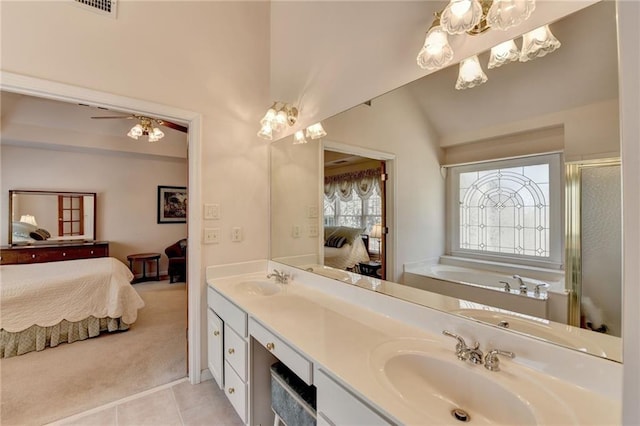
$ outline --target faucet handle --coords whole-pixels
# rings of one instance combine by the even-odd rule
[[[456,350],[456,355],[459,360],[465,361],[467,358],[467,352],[468,348],[466,343],[462,337],[454,333],[450,332],[446,330],[443,330],[443,335],[457,339]]]
[[[506,281],[499,281],[499,283],[504,285],[504,291],[506,292],[510,292],[511,290],[510,283]]]
[[[535,285],[534,294],[534,296],[539,297],[541,294],[541,288],[547,289],[550,287],[548,283],[541,283]]]
[[[484,359],[484,365],[488,370],[493,371],[500,371],[499,365],[500,361],[497,355],[505,356],[511,358],[515,358],[515,353],[509,351],[505,351],[497,349],[494,349],[487,352]]]

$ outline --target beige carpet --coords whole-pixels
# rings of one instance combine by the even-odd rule
[[[147,304],[138,314],[138,319],[127,332],[104,334],[99,337],[0,360],[0,397],[1,401],[0,422],[3,426],[14,425],[41,425],[187,376],[186,356],[187,294],[184,283],[169,284],[165,281],[140,283],[133,285]]]

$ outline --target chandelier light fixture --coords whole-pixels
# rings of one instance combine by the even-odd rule
[[[273,140],[273,132],[281,132],[287,125],[292,126],[296,123],[298,116],[298,109],[290,104],[285,102],[276,101],[267,111],[263,118],[260,120],[261,128],[257,135],[262,138],[269,140]]]
[[[445,67],[452,61],[454,54],[447,37],[466,33],[473,36],[484,32],[491,28],[504,31],[518,25],[527,20],[535,9],[535,0],[451,0],[441,12],[436,12],[431,26],[426,35],[424,44],[417,57],[417,64],[423,69],[431,71]],[[560,47],[560,43],[552,34],[547,24],[523,35],[522,40],[522,50],[519,52],[514,40],[510,40],[492,48],[488,65],[489,70],[514,61],[524,62],[544,56]],[[476,55],[461,61],[459,68],[459,74],[455,87],[459,89],[471,88],[488,81]]]
[[[320,122],[318,122],[306,128],[306,136],[309,137],[314,140],[317,139],[321,138],[327,135],[327,134],[322,125]]]
[[[299,130],[295,132],[294,136],[294,140],[293,144],[304,144],[308,143],[308,142],[305,136],[305,132],[303,130]]]
[[[148,136],[148,142],[155,142],[163,138],[164,134],[158,127],[154,127],[154,123],[157,120],[143,116],[135,116],[139,121],[139,123],[132,127],[126,135],[133,139],[138,140],[140,136]]]

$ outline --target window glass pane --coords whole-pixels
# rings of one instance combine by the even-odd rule
[[[549,165],[545,163],[523,166],[459,173],[458,195],[460,224],[459,229],[459,248],[489,252],[515,254],[543,257],[549,257],[550,227],[549,223],[550,209],[550,184]]]

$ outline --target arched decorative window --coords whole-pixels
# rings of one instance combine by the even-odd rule
[[[560,194],[560,154],[551,154],[451,167],[449,174],[448,202],[450,219],[450,245],[452,254],[464,256],[506,261],[512,263],[539,264],[543,266],[558,268],[562,261],[562,222]]]

